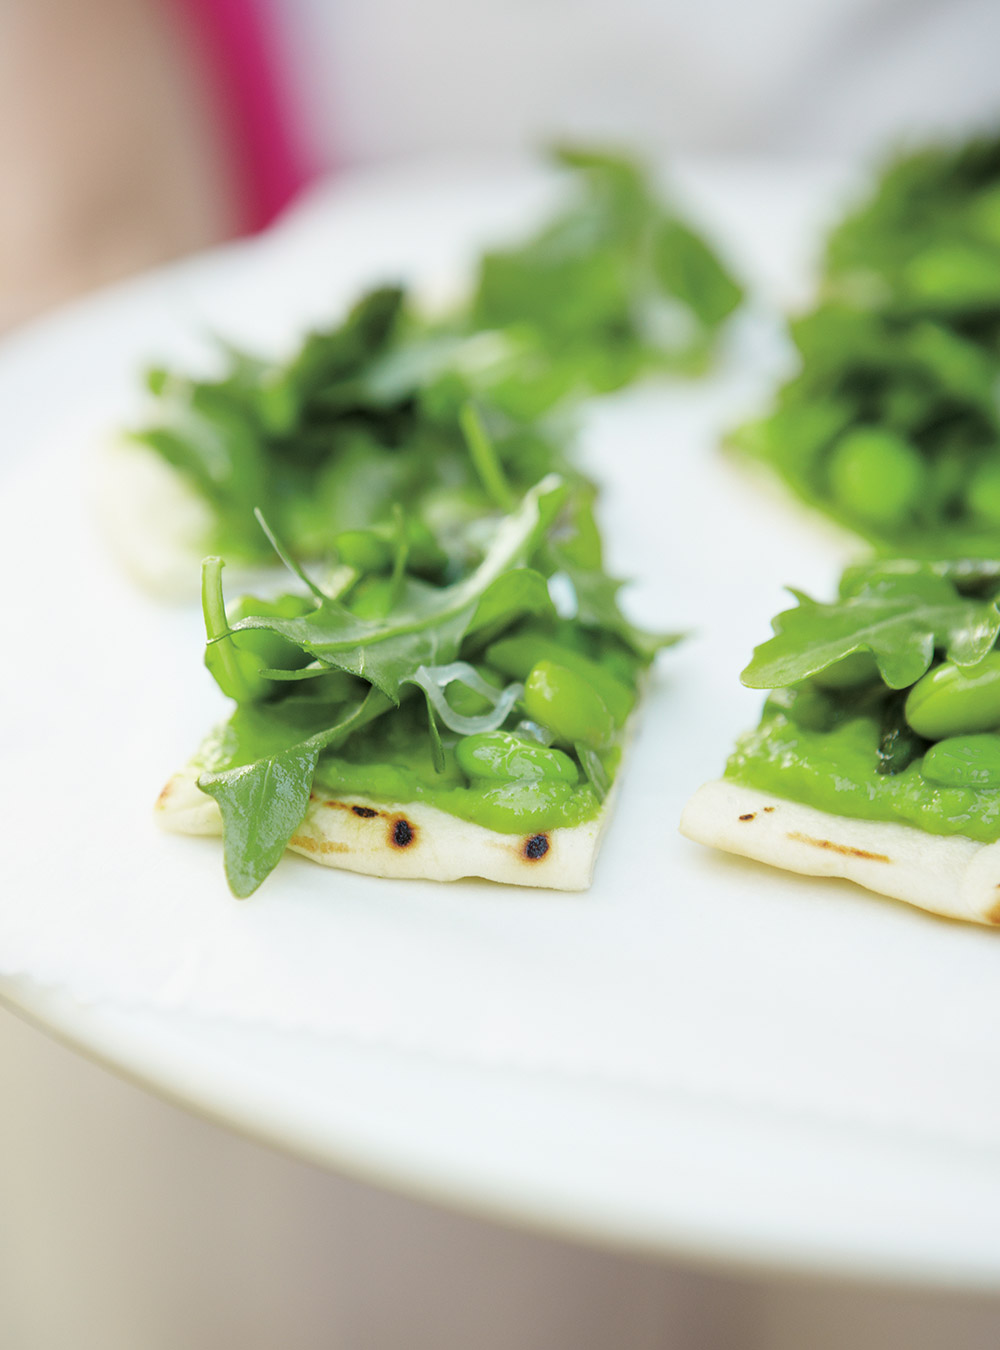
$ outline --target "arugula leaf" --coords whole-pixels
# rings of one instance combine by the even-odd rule
[[[509,625],[512,615],[521,616],[533,615],[544,618],[556,618],[546,578],[541,572],[529,567],[515,567],[498,576],[481,595],[468,630],[470,634],[476,634],[478,645],[482,646],[491,640],[492,634]]]
[[[626,158],[590,150],[569,148],[558,151],[557,158],[577,175],[578,197],[571,206],[518,248],[488,253],[482,260],[472,308],[473,325],[515,331],[532,349],[527,365],[542,369],[557,398],[576,391],[616,389],[649,369],[702,365],[718,329],[742,301],[742,291],[710,245],[661,202],[636,163]]]
[[[271,680],[294,680],[308,677],[302,669],[308,661],[299,650],[276,635],[263,631],[234,634],[230,628],[230,621],[236,621],[250,613],[287,617],[299,616],[311,610],[310,601],[299,596],[285,595],[272,600],[261,600],[243,596],[227,611],[224,601],[222,582],[223,561],[212,556],[202,562],[202,605],[208,642],[204,662],[222,691],[240,704],[270,697],[276,692]]]
[[[371,688],[365,698],[352,706],[335,722],[329,726],[329,708],[316,707],[314,718],[323,728],[303,738],[300,729],[276,712],[238,710],[221,739],[228,755],[216,755],[216,761],[237,760],[228,767],[211,767],[199,776],[198,787],[217,801],[223,820],[226,877],[234,895],[243,899],[252,894],[277,864],[306,813],[318,755],[387,710],[391,703],[377,690]],[[273,747],[248,764],[239,762],[242,744],[267,745],[269,741]]]
[[[930,567],[917,565],[909,572],[878,568],[854,569],[846,575],[840,598],[832,604],[821,604],[795,591],[798,607],[779,614],[772,623],[776,635],[758,647],[740,679],[751,688],[772,689],[793,684],[821,672],[855,651],[871,651],[886,685],[899,690],[915,683],[929,668],[936,649],[943,649],[949,659],[960,665],[973,665],[990,651],[1000,634],[1000,613],[995,602],[962,596],[953,584]]]
[[[604,630],[615,635],[642,660],[648,662],[660,651],[682,640],[683,633],[655,633],[639,628],[624,616],[618,604],[618,595],[625,583],[609,576],[598,567],[585,567],[573,562],[565,552],[554,548],[552,554],[557,568],[567,576],[572,585],[576,600],[576,620],[585,627]]]
[[[398,703],[400,686],[417,667],[445,664],[455,659],[465,635],[480,628],[492,629],[506,616],[509,621],[524,613],[540,611],[540,579],[528,570],[527,575],[514,570],[538,548],[569,490],[559,477],[550,476],[528,492],[515,512],[503,519],[484,558],[472,574],[448,587],[436,588],[408,579],[399,605],[383,620],[362,619],[338,602],[325,599],[310,614],[289,620],[268,615],[251,615],[232,627],[229,636],[258,628],[273,632],[302,648],[309,656],[362,678],[379,688],[393,703]]]
[[[742,290],[704,239],[678,218],[668,218],[663,220],[656,232],[653,244],[653,266],[656,277],[665,293],[683,299],[700,322],[708,329],[716,328],[733,313],[742,301]]]
[[[998,302],[997,246],[1000,241],[1000,136],[977,137],[955,145],[928,146],[895,158],[884,167],[874,193],[842,222],[828,241],[826,271],[831,287],[876,296],[880,304],[891,303],[901,308],[941,308],[951,312],[969,305],[975,311]]]
[[[405,293],[400,286],[385,286],[364,294],[350,311],[342,324],[332,329],[311,333],[291,361],[271,377],[268,395],[287,409],[280,430],[289,431],[308,408],[317,403],[326,409],[366,406],[362,380],[372,361],[391,348],[405,322]]]
[[[369,371],[407,337],[413,323],[406,311],[404,294],[399,287],[382,287],[363,296],[340,325],[309,335],[286,363],[265,362],[228,348],[229,367],[220,379],[194,380],[153,371],[148,382],[157,400],[157,417],[152,426],[133,432],[133,438],[158,452],[206,498],[217,516],[217,551],[253,559],[267,552],[253,518],[253,508],[265,502],[278,530],[298,550],[314,551],[318,525],[323,539],[324,478],[359,438],[382,449],[393,448],[413,430],[412,385],[387,398],[365,383]]]
[[[545,415],[572,397],[619,387],[649,370],[702,369],[723,323],[740,302],[742,292],[710,246],[661,201],[633,161],[592,151],[569,148],[558,155],[578,180],[578,198],[522,246],[485,256],[473,292],[449,315],[431,320],[415,312],[400,286],[382,286],[363,296],[341,323],[308,335],[288,360],[266,360],[221,342],[224,370],[218,378],[196,380],[155,369],[146,377],[156,414],[132,437],[164,458],[210,505],[215,526],[205,550],[252,563],[269,556],[252,515],[262,505],[274,532],[301,558],[327,551],[332,532],[385,526],[398,501],[417,519],[471,519],[493,505],[505,509],[549,471],[579,479],[566,460],[566,431]]]
[[[622,617],[616,598],[620,584],[603,575],[598,565],[600,546],[587,489],[577,501],[570,486],[553,474],[527,492],[514,511],[494,522],[492,537],[479,564],[450,586],[433,586],[405,572],[408,551],[401,517],[397,522],[397,554],[392,574],[373,575],[348,588],[343,599],[333,599],[306,577],[274,535],[271,542],[311,593],[268,601],[244,597],[239,621],[228,622],[221,589],[221,560],[206,559],[204,579],[208,666],[221,686],[240,706],[201,751],[199,787],[218,801],[223,820],[227,875],[235,895],[249,896],[274,867],[305,812],[320,753],[359,733],[369,722],[396,708],[419,686],[425,691],[432,763],[444,773],[450,761],[435,718],[440,715],[452,735],[503,726],[523,686],[515,682],[493,692],[492,640],[512,627],[530,665],[551,635],[593,652],[603,677],[622,691],[627,713],[638,667],[673,638],[643,633]],[[489,689],[485,710],[442,707],[436,685],[460,677],[481,694]],[[550,577],[555,567],[564,567],[577,588],[577,618],[560,621],[550,594]],[[582,747],[576,753],[595,792],[602,797],[611,778],[606,766]],[[400,709],[387,731],[391,739],[399,725],[412,745],[416,723]],[[369,582],[384,593],[389,607],[383,612],[374,603]],[[485,676],[467,662],[485,652]],[[561,531],[560,547],[549,541]],[[360,680],[370,685],[362,698]]]
[[[241,899],[249,897],[276,866],[307,809],[317,759],[322,747],[318,738],[276,753],[263,760],[219,774],[202,774],[197,785],[216,800],[222,813],[226,875],[232,894]]]
[[[485,490],[496,506],[501,510],[510,511],[514,504],[514,499],[492,442],[485,428],[481,414],[473,402],[467,401],[459,412],[460,425],[467,442],[471,458]]]

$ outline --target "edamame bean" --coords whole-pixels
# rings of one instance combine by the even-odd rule
[[[846,656],[812,677],[814,683],[821,688],[832,690],[857,687],[875,680],[878,676],[878,668],[871,651],[857,651]]]
[[[635,695],[629,687],[613,673],[589,658],[562,645],[554,640],[532,634],[524,634],[499,640],[487,649],[486,656],[489,663],[506,675],[523,680],[539,660],[548,660],[568,669],[585,681],[599,696],[611,713],[617,725],[623,725],[635,701]]]
[[[837,500],[851,512],[876,525],[894,525],[902,522],[919,500],[926,481],[926,467],[915,448],[904,438],[888,430],[874,427],[858,427],[842,436],[831,452],[828,468],[830,486]]]
[[[547,660],[540,660],[531,670],[525,682],[524,706],[530,718],[547,727],[558,741],[570,745],[581,742],[594,748],[607,744],[613,734],[614,722],[606,704],[585,678],[563,665]]]
[[[459,766],[468,778],[511,781],[548,779],[573,783],[578,781],[578,770],[572,760],[561,751],[531,742],[509,732],[497,731],[463,737],[456,745],[455,752]]]
[[[948,660],[931,671],[913,686],[906,700],[905,716],[911,727],[922,736],[935,741],[965,733],[984,732],[1000,725],[1000,652],[992,652],[974,666],[960,667]]]
[[[958,787],[1000,787],[1000,734],[983,734],[952,737],[939,741],[928,750],[922,761],[921,772],[924,778],[940,785]]]

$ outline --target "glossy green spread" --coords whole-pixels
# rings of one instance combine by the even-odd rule
[[[1000,787],[943,786],[923,775],[924,755],[918,755],[902,772],[880,774],[877,770],[881,725],[880,707],[870,702],[861,715],[824,696],[816,687],[807,684],[781,691],[768,700],[760,726],[740,739],[724,774],[733,781],[842,816],[894,822],[915,826],[937,835],[961,834],[985,843],[1000,840]]]
[[[486,738],[447,736],[444,740],[444,769],[438,773],[434,764],[423,709],[414,704],[378,721],[338,749],[320,756],[315,775],[314,785],[334,794],[360,795],[389,803],[420,801],[503,834],[533,833],[563,826],[575,826],[597,815],[600,803],[582,774],[574,774],[572,782],[564,770],[542,776],[534,764],[526,777],[504,779],[471,775],[460,766],[460,757],[470,763],[470,756],[461,754],[458,746]],[[616,767],[621,751],[616,747],[601,755],[610,777]],[[551,757],[566,761],[567,757],[556,750]]]

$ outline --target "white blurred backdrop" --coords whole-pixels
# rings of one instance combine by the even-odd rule
[[[555,136],[596,137],[661,152],[679,150],[868,154],[897,139],[987,122],[1000,111],[995,55],[1000,46],[1000,5],[991,0],[704,0],[696,5],[670,0],[280,0],[278,28],[288,68],[295,74],[295,98],[318,164],[353,163],[426,152],[533,149]]]

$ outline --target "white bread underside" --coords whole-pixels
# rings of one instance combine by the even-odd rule
[[[202,558],[209,552],[214,520],[211,509],[195,490],[152,449],[119,437],[102,446],[95,460],[97,509],[103,532],[119,564],[142,588],[164,600],[185,600],[198,595]]]
[[[289,848],[323,865],[381,877],[449,881],[473,877],[504,883],[570,891],[586,890],[590,884],[600,839],[610,813],[611,795],[596,818],[573,827],[559,827],[537,835],[504,835],[422,803],[390,804],[355,794],[336,796],[317,789],[313,792],[306,815],[290,841]],[[169,780],[156,804],[156,818],[165,829],[186,834],[221,835],[223,822],[216,802],[197,787],[198,769],[189,767]],[[543,837],[547,846],[539,857],[540,842]]]
[[[1000,843],[983,844],[964,836],[938,836],[909,825],[842,817],[722,779],[705,784],[692,796],[681,817],[680,831],[692,840],[794,872],[817,876],[845,878],[871,890],[947,917],[988,925],[1000,925]]]

